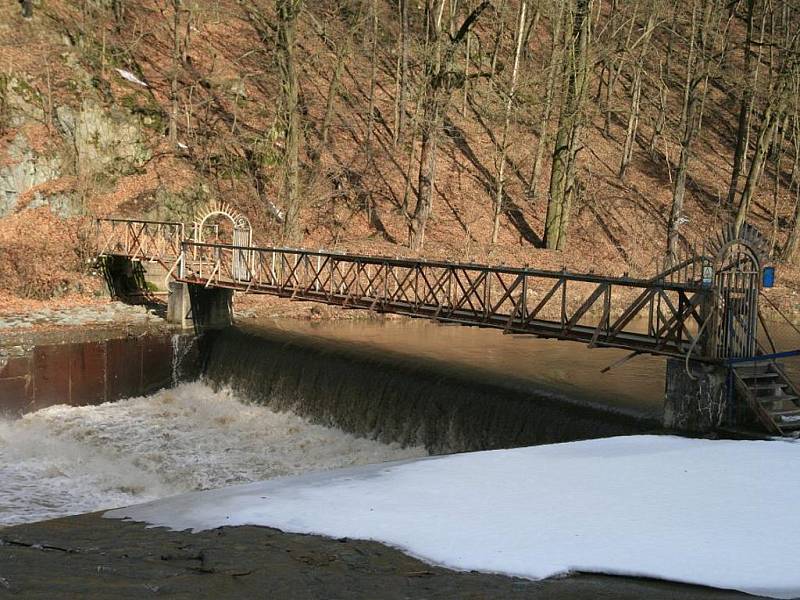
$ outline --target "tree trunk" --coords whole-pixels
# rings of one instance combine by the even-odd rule
[[[285,211],[284,226],[284,241],[288,243],[298,242],[300,235],[300,225],[299,220],[301,205],[299,170],[299,149],[300,137],[299,106],[298,102],[299,88],[296,59],[296,20],[303,0],[276,0],[278,20],[278,61],[281,81],[282,111],[282,125],[284,140],[284,150],[283,161],[284,171],[282,192]]]
[[[437,136],[428,131],[423,131],[422,138],[422,144],[418,177],[418,201],[410,223],[410,247],[414,250],[421,250],[424,244],[424,239],[427,222],[431,212],[431,203],[432,189],[435,178]]]
[[[320,146],[315,157],[315,162],[319,165],[322,155],[323,150],[327,147],[330,129],[332,123],[335,103],[335,99],[338,93],[339,84],[344,67],[345,61],[350,55],[349,39],[346,44],[341,46],[338,50],[337,55],[336,65],[329,85],[326,102],[326,106],[320,133]]]
[[[510,83],[505,106],[504,122],[499,151],[500,153],[495,193],[493,226],[491,240],[492,245],[497,243],[500,221],[503,210],[504,180],[508,146],[507,142],[508,132],[510,125],[520,60],[527,8],[527,0],[522,0],[520,5],[515,40],[514,58]]]
[[[734,154],[732,172],[727,199],[728,205],[733,206],[738,186],[739,179],[748,150],[747,138],[750,125],[750,117],[754,95],[751,78],[752,64],[752,51],[753,17],[755,0],[748,0],[746,39],[744,51],[744,67],[745,83],[742,90],[737,131],[736,146]]]
[[[616,84],[625,62],[626,50],[630,45],[633,30],[635,22],[636,13],[634,8],[634,15],[630,18],[630,22],[626,38],[622,46],[617,49],[617,57],[613,56],[610,58],[609,75],[609,79],[606,88],[606,107],[604,121],[604,135],[609,138],[611,134],[611,123],[612,117],[615,113],[613,96]]]
[[[420,90],[417,95],[411,126],[411,134],[408,146],[408,154],[407,165],[405,171],[405,179],[403,197],[401,206],[402,214],[409,218],[409,199],[411,190],[412,172],[414,164],[415,148],[416,140],[418,133],[419,118],[423,99],[422,94],[424,90]]]
[[[785,139],[789,123],[789,118],[787,114],[782,120],[782,124],[779,128],[780,134],[777,143],[773,145],[774,157],[773,199],[772,227],[770,241],[770,257],[774,256],[775,248],[777,240],[779,225],[779,209],[778,211],[780,182]],[[789,187],[791,190],[791,181]]]
[[[124,0],[112,0],[112,11],[114,18],[115,25],[115,29],[118,33],[121,31],[124,24]]]
[[[375,119],[375,98],[376,80],[378,29],[377,0],[372,0],[372,8],[371,12],[372,16],[371,41],[370,86],[368,108],[368,121],[365,148],[367,155],[367,169],[371,171],[373,167],[374,155],[372,142]],[[367,204],[366,208],[368,223],[372,223],[372,205],[371,194],[367,193],[366,197]]]
[[[703,80],[704,76],[696,61],[698,28],[696,12],[696,5],[692,6],[692,16],[690,45],[687,62],[683,104],[680,121],[683,130],[680,155],[676,172],[668,227],[667,244],[667,253],[670,260],[674,260],[677,255],[679,234],[681,226],[685,220],[683,213],[687,173],[694,139],[699,128],[701,96],[701,87],[704,94]]]
[[[683,3],[679,0],[674,0],[672,6],[672,13],[670,26],[668,30],[669,34],[665,60],[665,75],[667,80],[671,79],[672,71],[672,61],[674,42],[677,32],[678,9]]]
[[[625,178],[625,173],[632,159],[633,147],[638,127],[640,108],[642,70],[638,65],[635,69],[632,85],[631,101],[625,139],[623,145],[623,151],[618,176],[621,180]]]
[[[498,23],[496,27],[493,50],[490,63],[490,75],[489,80],[490,84],[493,82],[496,71],[497,63],[502,45],[502,39],[505,32],[505,12],[507,4],[507,0],[501,0],[500,4],[497,10],[497,15]]]
[[[553,37],[548,69],[546,84],[545,102],[543,110],[532,173],[528,188],[528,195],[531,201],[535,200],[537,188],[541,173],[544,150],[548,143],[549,129],[552,116],[553,99],[555,90],[556,74],[562,48],[561,35],[564,16],[565,0],[559,0],[557,5],[556,16],[553,22]]]
[[[742,192],[741,198],[735,221],[735,231],[738,233],[745,222],[748,214],[751,201],[762,172],[770,142],[779,121],[779,116],[774,108],[768,107],[763,120],[756,143],[745,186]]]
[[[420,250],[424,243],[426,225],[432,209],[432,195],[435,179],[438,138],[453,90],[463,84],[463,78],[454,77],[451,71],[455,53],[485,9],[490,6],[490,0],[483,0],[466,18],[456,34],[445,45],[440,27],[441,21],[437,15],[434,19],[433,8],[428,0],[426,7],[427,38],[425,75],[422,92],[422,114],[420,127],[422,143],[418,177],[417,203],[409,221],[409,243],[412,249]]]
[[[792,139],[794,154],[794,159],[789,190],[791,192],[792,183],[795,185],[795,205],[794,218],[790,235],[783,253],[784,260],[791,261],[795,259],[800,242],[800,120],[796,108],[792,120],[793,127],[792,132]]]
[[[573,14],[568,10],[565,25],[565,31],[570,33],[566,49],[563,71],[565,82],[558,127],[552,161],[550,181],[550,194],[546,216],[544,241],[547,248],[554,249],[561,249],[565,248],[571,199],[575,192],[575,164],[580,138],[580,126],[582,103],[585,92],[588,62],[587,57],[590,32],[590,20],[591,0],[576,0]]]
[[[395,124],[393,142],[396,145],[400,140],[405,126],[406,108],[407,99],[406,97],[408,86],[407,80],[408,64],[408,27],[407,4],[408,0],[399,0],[398,5],[400,25],[400,34],[398,42],[398,52],[396,78]]]
[[[788,262],[794,262],[798,253],[798,247],[800,247],[800,179],[796,180],[795,195],[795,207],[793,227],[786,245],[783,256],[784,260]]]
[[[465,45],[465,53],[464,74],[465,76],[463,89],[462,106],[461,111],[462,117],[466,117],[469,92],[470,66],[471,56],[471,42],[472,36],[468,33]]]
[[[640,103],[642,80],[642,75],[645,59],[648,51],[650,35],[655,25],[655,11],[652,11],[648,18],[644,33],[640,42],[642,46],[634,69],[631,96],[631,102],[621,162],[619,172],[619,178],[623,179],[627,168],[632,159],[633,147],[638,127],[640,112]]]
[[[655,154],[656,144],[662,133],[666,122],[668,103],[668,86],[664,80],[663,73],[664,68],[663,63],[659,62],[659,78],[658,87],[659,101],[658,112],[649,144],[649,153]]]
[[[174,12],[173,21],[173,27],[172,70],[170,86],[170,97],[171,107],[169,119],[169,138],[170,144],[174,147],[177,142],[177,124],[179,112],[178,89],[178,75],[181,58],[180,37],[180,22],[181,0],[173,0],[173,8]]]

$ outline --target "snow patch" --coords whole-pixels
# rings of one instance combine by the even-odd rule
[[[134,74],[129,71],[118,68],[114,68],[120,76],[128,81],[144,87],[149,87],[148,84],[140,79]]]
[[[226,525],[264,525],[292,532],[381,541],[430,562],[459,570],[476,570],[537,579],[575,572],[594,572],[635,575],[744,591],[779,598],[800,596],[800,561],[796,549],[800,528],[800,481],[790,474],[800,471],[800,446],[791,443],[697,440],[665,436],[631,436],[554,445],[454,455],[311,474],[183,495],[105,513],[108,518],[125,518],[174,529],[199,531]]]

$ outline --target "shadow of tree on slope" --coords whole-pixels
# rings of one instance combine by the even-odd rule
[[[497,180],[480,161],[467,141],[463,131],[449,119],[445,119],[444,132],[454,145],[473,166],[480,175],[480,181],[490,197],[497,191]],[[504,191],[503,196],[503,203],[506,208],[504,212],[508,218],[510,223],[515,227],[524,240],[537,247],[542,247],[543,243],[541,238],[536,234],[527,221],[520,206]]]

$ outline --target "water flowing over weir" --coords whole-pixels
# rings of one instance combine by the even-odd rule
[[[477,370],[467,373],[428,361],[412,360],[354,345],[316,338],[310,338],[268,328],[235,328],[206,332],[200,342],[201,370],[206,380],[216,386],[230,387],[239,395],[277,410],[289,410],[323,424],[362,436],[405,445],[423,445],[430,453],[444,453],[548,443],[644,432],[660,429],[656,419],[580,402],[562,393],[542,387],[534,391],[505,385]]]
[[[134,504],[179,493],[338,467],[417,457],[428,454],[528,445],[656,430],[659,422],[651,411],[658,402],[643,402],[641,414],[626,411],[634,398],[657,396],[655,388],[631,386],[629,397],[616,403],[611,400],[620,387],[597,385],[596,365],[576,367],[574,350],[561,356],[558,346],[532,346],[502,335],[484,336],[485,331],[426,324],[422,331],[409,324],[355,323],[343,326],[288,322],[278,326],[248,326],[208,332],[200,336],[167,333],[34,346],[14,346],[0,365],[0,526]],[[527,381],[509,377],[527,364]],[[383,338],[384,345],[369,342],[374,335]],[[573,384],[581,381],[585,398]],[[538,379],[544,372],[552,385]],[[653,379],[651,363],[644,370]]]
[[[197,381],[150,395],[94,406],[55,405],[13,420],[0,418],[0,526],[134,504],[181,493],[319,470],[423,456],[424,449],[382,444],[314,424],[291,413],[279,413],[262,406],[243,403],[227,390],[216,391]]]

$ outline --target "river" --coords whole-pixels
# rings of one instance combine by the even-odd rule
[[[632,433],[654,428],[660,417],[664,380],[664,359],[641,355],[603,374],[600,370],[627,355],[619,350],[590,349],[580,344],[504,335],[496,331],[411,321],[357,321],[321,322],[276,321],[252,323],[223,333],[213,346],[202,381],[177,382],[185,347],[173,338],[172,363],[162,367],[161,380],[171,373],[172,387],[144,395],[148,353],[157,347],[163,360],[167,341],[137,342],[135,377],[108,371],[93,378],[104,384],[104,394],[88,389],[84,398],[75,397],[73,384],[71,396],[31,405],[22,417],[13,414],[0,418],[0,526],[133,504],[180,493],[311,471],[415,457],[436,453]],[[85,356],[87,349],[63,346],[72,360],[51,359],[43,365],[47,376],[28,374],[28,379],[54,381],[51,364],[77,369],[74,356]],[[112,381],[129,382],[130,398],[106,402]],[[113,359],[107,348],[103,365],[123,365],[132,361]],[[25,404],[0,394],[0,404],[18,407]],[[129,352],[130,343],[108,345]],[[61,356],[52,346],[46,356]]]

